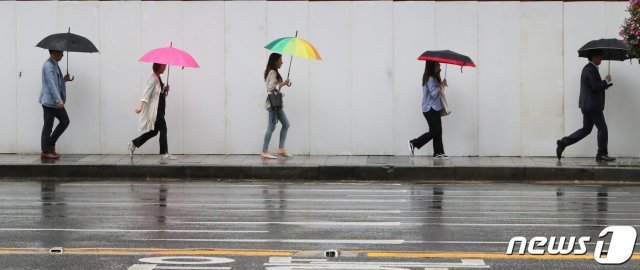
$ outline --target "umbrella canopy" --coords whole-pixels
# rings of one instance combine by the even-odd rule
[[[629,49],[627,45],[621,40],[612,38],[610,39],[604,39],[594,40],[590,41],[583,46],[578,50],[578,56],[587,58],[592,52],[597,51],[601,51],[603,54],[603,60],[608,60],[623,61],[629,59],[628,53]]]
[[[148,52],[139,59],[140,62],[147,62],[163,64],[178,66],[187,67],[191,67],[198,68],[199,66],[195,59],[191,55],[186,52],[176,48],[172,47],[172,42],[169,47],[158,48]]]
[[[179,49],[172,47],[172,41],[169,47],[165,47],[152,50],[148,52],[139,59],[140,62],[146,62],[178,66],[187,67],[199,68],[199,66],[195,59],[188,53]],[[167,86],[169,83],[169,76],[170,70],[168,67],[167,74]]]
[[[417,60],[424,60],[424,61],[428,60],[437,62],[441,63],[450,64],[461,66],[467,66],[476,67],[473,61],[467,56],[448,50],[439,50],[435,51],[427,51],[422,54]]]
[[[300,38],[296,37],[284,37],[275,40],[266,45],[265,48],[270,50],[276,52],[283,54],[291,55],[303,58],[315,60],[321,60],[320,56],[316,49],[308,42]]]
[[[69,29],[69,33],[63,33],[53,34],[48,36],[39,42],[36,46],[42,48],[52,50],[60,51],[81,52],[91,53],[95,52],[99,52],[93,43],[86,38],[72,33],[71,34]]]

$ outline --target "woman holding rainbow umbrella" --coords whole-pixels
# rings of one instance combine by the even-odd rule
[[[282,124],[280,133],[278,157],[292,157],[285,149],[285,143],[288,130],[290,125],[283,108],[283,104],[282,100],[283,94],[281,91],[284,86],[291,87],[291,82],[289,76],[291,65],[293,55],[300,57],[319,60],[320,57],[315,48],[306,41],[299,38],[297,38],[297,31],[295,36],[276,39],[264,47],[274,52],[269,57],[264,73],[264,78],[267,92],[266,93],[265,107],[268,111],[268,127],[265,133],[261,157],[267,159],[275,159],[279,158],[268,152],[268,148],[271,137],[278,121]],[[278,70],[283,65],[282,54],[287,54],[291,55],[289,69],[286,79],[284,81]]]

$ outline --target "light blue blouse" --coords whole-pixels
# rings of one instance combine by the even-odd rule
[[[427,112],[432,109],[436,111],[442,110],[442,105],[440,97],[440,84],[435,77],[431,76],[423,87],[423,93],[422,108],[423,112]]]

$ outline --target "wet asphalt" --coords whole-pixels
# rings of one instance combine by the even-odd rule
[[[447,269],[640,269],[640,257],[637,238],[633,258],[621,266],[601,265],[592,258],[597,240],[609,241],[610,237],[599,238],[600,231],[609,226],[631,226],[637,231],[640,227],[640,184],[607,184],[572,182],[533,184],[450,183],[312,182],[215,181],[211,182],[78,181],[66,182],[8,181],[0,182],[0,269],[266,269],[273,270],[316,269],[442,270]],[[587,255],[563,256],[546,254],[542,256],[505,255],[509,242],[515,235],[530,239],[537,236],[556,237],[592,237],[587,244]],[[325,257],[327,250],[336,250],[338,257]]]

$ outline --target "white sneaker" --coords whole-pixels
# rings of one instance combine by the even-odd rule
[[[170,154],[163,154],[165,155],[161,155],[161,159],[164,160],[176,160],[177,158],[177,157]]]
[[[136,148],[132,142],[130,142],[132,141],[128,142],[127,146],[129,154],[131,159],[133,159],[133,156]]]
[[[407,141],[410,153],[410,156],[414,156],[415,146],[412,146],[414,145],[410,142],[412,141]]]
[[[433,157],[435,159],[444,160],[448,160],[449,158],[450,157],[445,154],[439,154]]]

